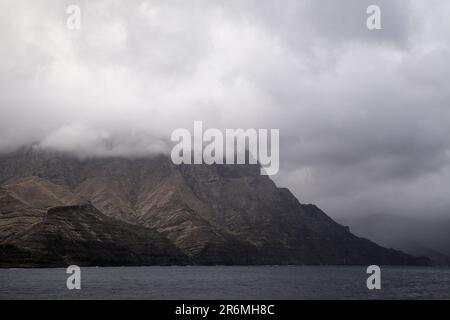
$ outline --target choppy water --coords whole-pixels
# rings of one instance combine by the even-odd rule
[[[450,299],[450,268],[408,267],[382,267],[382,290],[371,291],[366,288],[367,273],[365,267],[311,266],[233,266],[197,267],[86,267],[81,269],[81,290],[68,290],[66,286],[67,275],[64,269],[0,269],[0,299]]]

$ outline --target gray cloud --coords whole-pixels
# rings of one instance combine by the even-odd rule
[[[148,154],[167,151],[167,140],[172,130],[181,127],[191,128],[194,120],[203,120],[208,127],[229,128],[281,128],[281,172],[275,178],[278,184],[290,187],[301,201],[317,203],[333,216],[354,213],[391,212],[415,215],[449,213],[450,205],[446,191],[449,187],[450,125],[450,59],[450,4],[444,0],[420,1],[375,1],[382,9],[382,31],[368,31],[365,26],[365,8],[374,1],[346,0],[294,1],[131,1],[126,3],[112,0],[76,1],[82,9],[82,30],[72,32],[65,27],[67,1],[11,1],[1,2],[0,23],[0,151],[11,150],[23,144],[38,141],[43,146],[89,154],[107,155]]]

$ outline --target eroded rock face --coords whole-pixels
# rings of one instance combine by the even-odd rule
[[[189,258],[190,263],[209,264],[426,264],[429,260],[413,257],[397,251],[383,248],[367,240],[354,236],[348,229],[336,223],[316,206],[302,204],[286,189],[277,187],[269,177],[260,175],[258,165],[173,165],[168,157],[140,158],[133,159],[113,158],[79,159],[75,157],[56,153],[23,150],[14,154],[0,157],[0,183],[6,188],[9,182],[8,192],[0,196],[0,211],[13,210],[16,215],[8,227],[0,222],[0,239],[6,239],[2,234],[9,234],[3,245],[11,244],[10,237],[15,228],[23,234],[29,246],[34,242],[43,242],[44,234],[54,226],[64,229],[63,236],[71,239],[70,227],[64,228],[65,224],[85,226],[80,230],[81,237],[55,249],[62,253],[73,249],[72,254],[87,263],[93,252],[82,253],[83,246],[78,244],[89,234],[88,240],[103,239],[112,233],[118,236],[113,242],[118,246],[117,238],[129,247],[145,241],[140,238],[146,231],[155,238],[164,239]],[[76,216],[65,221],[65,215],[50,216],[53,209],[49,208],[44,218],[38,216],[47,202],[51,207],[60,206],[63,202],[68,217]],[[127,258],[130,263],[143,264],[145,253],[142,245],[135,256]],[[30,191],[37,182],[45,187],[42,195],[37,198]],[[16,190],[12,199],[11,181],[22,181],[24,191]],[[119,248],[113,249],[105,246],[101,250],[105,261],[109,260],[107,252],[121,252]],[[179,257],[178,253],[163,245],[169,256]],[[25,227],[25,221],[35,221],[36,229]],[[135,237],[126,237],[123,232],[132,232]],[[146,263],[160,263],[149,258]],[[6,206],[1,205],[5,201],[10,201]]]
[[[167,239],[154,230],[126,223],[122,221],[105,216],[87,201],[42,178],[32,176],[8,182],[0,191],[0,207],[2,208],[0,216],[0,266],[64,266],[72,264],[85,265],[158,265],[185,264],[189,263],[189,259]]]

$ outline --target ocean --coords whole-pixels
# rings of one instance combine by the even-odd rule
[[[369,290],[366,285],[367,276],[365,267],[349,266],[174,266],[165,267],[156,266],[152,267],[81,267],[81,290],[67,290],[66,281],[69,276],[64,268],[0,269],[0,299],[215,299],[231,300],[236,299],[289,300],[308,299],[450,299],[450,268],[426,267],[381,267],[381,290]]]

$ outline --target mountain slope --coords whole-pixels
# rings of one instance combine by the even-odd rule
[[[383,248],[370,241],[355,236],[344,227],[336,223],[316,206],[301,204],[287,189],[279,188],[266,176],[260,176],[258,165],[173,165],[168,157],[162,156],[151,158],[95,158],[81,159],[63,154],[25,149],[13,154],[0,157],[0,182],[31,175],[38,176],[68,190],[81,199],[86,199],[100,212],[112,218],[155,230],[168,239],[195,263],[202,264],[426,264],[429,260],[414,257],[395,250]]]
[[[165,238],[153,230],[129,224],[107,217],[86,201],[44,179],[36,177],[28,177],[9,182],[0,189],[0,266],[63,266],[71,264],[86,265],[147,265],[184,264],[188,262],[188,258],[175,247]]]

